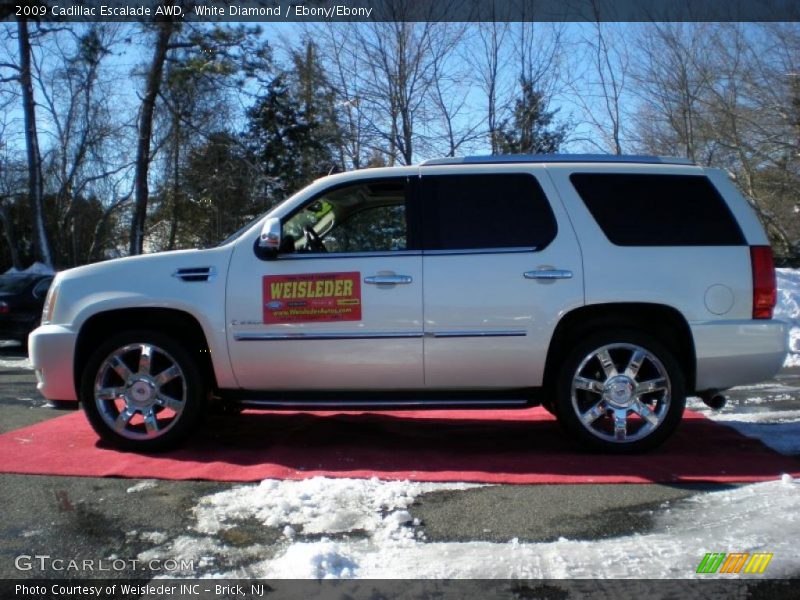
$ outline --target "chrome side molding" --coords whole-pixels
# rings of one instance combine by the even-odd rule
[[[426,337],[441,338],[460,338],[483,337],[523,337],[527,335],[527,330],[497,330],[493,331],[489,330],[472,331],[466,330],[456,331],[426,332]]]
[[[367,332],[345,333],[305,333],[301,332],[285,333],[257,332],[246,332],[234,333],[234,341],[251,341],[332,340],[385,339],[416,339],[424,337],[433,338],[474,338],[497,337],[522,337],[528,335],[526,330],[475,330],[471,331],[465,330],[457,331],[423,332]]]
[[[323,340],[372,339],[388,339],[419,338],[423,337],[423,332],[369,332],[345,333],[278,333],[256,332],[243,332],[234,334],[235,341],[256,341]]]

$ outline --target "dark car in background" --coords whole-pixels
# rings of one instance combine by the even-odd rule
[[[26,347],[28,334],[39,325],[46,294],[54,278],[54,274],[16,273],[0,275],[0,339],[7,339],[19,341]]]

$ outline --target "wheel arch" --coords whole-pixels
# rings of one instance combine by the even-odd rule
[[[81,326],[76,342],[73,365],[73,384],[79,398],[82,372],[93,351],[99,342],[109,337],[111,333],[135,329],[153,330],[172,335],[185,346],[186,350],[196,357],[198,366],[207,379],[206,383],[213,391],[218,388],[207,337],[199,321],[189,313],[179,309],[159,308],[126,308],[104,311],[91,316]]]
[[[548,350],[545,367],[543,384],[546,389],[553,389],[560,365],[575,342],[586,336],[602,330],[618,328],[636,329],[655,336],[674,353],[684,373],[687,392],[694,392],[696,377],[696,357],[693,337],[688,322],[678,310],[666,305],[651,303],[610,303],[587,305],[571,310],[560,319],[554,331]]]

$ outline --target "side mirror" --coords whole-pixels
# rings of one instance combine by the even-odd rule
[[[259,256],[263,258],[273,258],[277,255],[281,245],[281,223],[279,219],[273,217],[265,220],[263,224],[257,244]]]

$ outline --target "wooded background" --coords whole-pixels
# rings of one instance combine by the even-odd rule
[[[38,261],[59,269],[128,254],[213,245],[317,177],[349,169],[413,163],[429,157],[471,154],[577,152],[681,156],[728,171],[761,217],[777,254],[791,261],[800,255],[800,31],[798,24],[684,23],[345,23],[284,26],[186,23],[37,23],[20,21],[0,24],[0,271]]]

